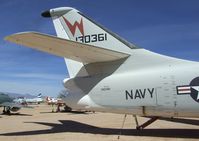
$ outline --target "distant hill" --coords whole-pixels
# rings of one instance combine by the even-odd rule
[[[8,95],[12,98],[16,98],[23,97],[28,98],[32,98],[36,97],[36,96],[29,94],[20,94],[16,93],[4,92],[0,92],[1,93],[3,93]]]

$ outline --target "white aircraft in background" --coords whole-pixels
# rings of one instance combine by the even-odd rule
[[[51,9],[42,13],[42,17],[51,17],[58,37],[35,32],[26,32],[14,34],[6,37],[5,39],[12,42],[42,51],[59,56],[64,57],[69,72],[70,78],[63,79],[64,85],[68,90],[68,94],[62,99],[73,109],[78,109],[87,110],[108,112],[124,114],[128,114],[153,117],[151,119],[142,125],[137,124],[137,129],[142,129],[154,121],[159,117],[199,117],[199,63],[170,57],[154,53],[134,45],[126,41],[110,31],[88,18],[76,9],[68,7],[63,7],[59,8]]]
[[[24,97],[19,97],[12,100],[16,103],[18,103],[23,105],[27,105],[26,101]]]
[[[26,98],[24,99],[26,103],[32,103],[39,104],[43,102],[42,94],[40,93],[36,96],[38,97],[32,98]]]

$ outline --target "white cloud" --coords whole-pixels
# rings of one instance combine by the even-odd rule
[[[3,80],[5,81],[0,80],[0,91],[5,92],[10,92],[24,94],[28,93],[33,95],[37,95],[38,93],[42,93],[43,95],[52,96],[57,96],[60,91],[64,88],[61,84],[57,86],[55,85],[51,85],[45,84],[47,85],[43,84],[44,85],[38,84],[32,84],[20,82],[13,80],[14,81],[8,80]]]
[[[55,80],[55,81],[59,80],[59,81],[64,79],[68,77],[67,74],[61,74],[45,73],[31,73],[27,72],[29,73],[22,72],[24,73],[18,72],[20,73],[12,72],[3,72],[5,73],[1,73],[0,76],[1,77],[5,77],[5,78],[7,77],[15,79],[17,78],[18,79],[32,79],[47,80]]]
[[[57,96],[59,92],[63,89],[64,89],[64,86],[62,85],[62,81],[65,77],[64,75],[54,74],[36,73],[10,73],[6,72],[8,73],[1,73],[0,76],[1,80],[0,81],[0,91],[5,92],[21,93],[22,94],[28,93],[33,95],[37,95],[38,93],[42,93],[43,95],[56,96]]]
[[[66,77],[64,75],[54,74],[39,73],[17,73],[15,74],[9,74],[10,77],[24,78],[31,79],[39,79],[54,80],[58,80],[63,79]]]

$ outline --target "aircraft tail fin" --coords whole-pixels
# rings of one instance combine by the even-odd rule
[[[40,92],[37,97],[37,98],[41,98],[42,96],[42,94]]]
[[[84,15],[77,10],[73,8],[69,7],[62,7],[60,8],[51,9],[48,11],[46,11],[42,13],[43,18],[44,17],[51,17],[58,37],[87,44],[97,46],[97,47],[111,50],[124,53],[129,53],[129,50],[138,48],[123,39],[117,35],[111,32]],[[70,77],[74,77],[84,65],[83,63],[79,62],[69,59],[65,59],[65,60],[68,70]]]
[[[42,13],[42,17],[51,17],[58,37],[53,36],[40,33],[32,32],[27,32],[14,34],[6,37],[5,39],[15,43],[23,45],[46,52],[56,55],[64,57],[68,70],[70,78],[75,77],[81,69],[85,69],[85,75],[87,75],[86,69],[84,67],[85,64],[100,62],[114,61],[125,58],[129,56],[132,49],[137,49],[137,47],[129,43],[115,34],[111,32],[106,29],[85,16],[74,8],[66,7],[51,9]]]
[[[48,11],[46,11],[42,13],[43,18],[44,17],[50,17],[53,19],[54,25],[58,34],[59,37],[68,38],[71,40],[96,46],[108,49],[125,53],[128,53],[129,50],[139,48],[134,45],[128,42],[114,33],[105,28],[89,18],[77,10],[73,8],[69,7],[62,7],[60,8],[51,9]]]

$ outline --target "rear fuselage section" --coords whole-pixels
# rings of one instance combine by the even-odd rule
[[[151,53],[145,50],[140,50],[119,65],[115,71],[111,71],[111,74],[103,73],[99,73],[89,76],[84,76],[71,79],[70,85],[74,87],[70,90],[69,94],[65,99],[68,104],[76,109],[87,109],[91,110],[108,112],[132,114],[147,116],[164,116],[173,117],[175,116],[198,117],[199,103],[198,89],[199,83],[199,64],[195,62],[187,61],[163,56]],[[111,63],[107,66],[111,67]],[[104,69],[102,72],[106,72]]]

